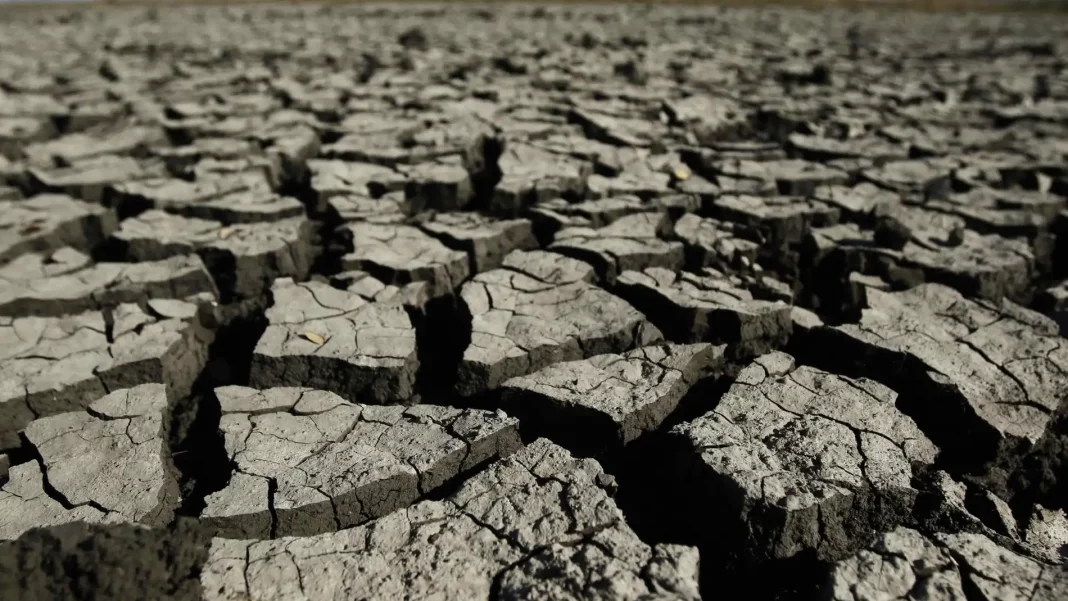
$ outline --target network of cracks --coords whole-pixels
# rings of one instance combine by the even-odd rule
[[[0,598],[26,600],[659,599],[1055,601],[1068,597],[1068,344],[1068,21],[1059,18],[661,7],[437,6],[62,9],[11,13],[0,32]]]

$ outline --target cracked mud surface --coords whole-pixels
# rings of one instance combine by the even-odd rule
[[[506,257],[502,268],[479,274],[463,286],[459,297],[470,313],[470,343],[464,351],[458,372],[457,390],[462,394],[474,394],[498,387],[507,378],[526,374],[555,362],[585,358],[607,352],[619,352],[657,340],[661,334],[639,312],[623,300],[592,284],[593,269],[586,264],[559,254],[543,251],[518,251]]]
[[[657,429],[677,407],[692,385],[704,377],[713,376],[723,360],[723,348],[704,343],[688,345],[667,344],[640,348],[621,354],[598,355],[584,360],[558,363],[527,375],[509,379],[502,384],[502,406],[507,413],[515,415],[528,427],[543,430],[556,441],[586,450],[618,447],[631,442],[645,432]]]
[[[117,390],[96,400],[82,412],[70,412],[34,420],[25,428],[25,437],[41,460],[17,465],[9,472],[9,479],[0,493],[0,514],[4,515],[0,535],[4,539],[16,538],[30,528],[81,521],[99,523],[125,522],[161,526],[171,521],[178,499],[177,481],[169,462],[165,437],[169,413],[166,387],[160,384],[145,384],[134,388]]]
[[[41,600],[455,599],[694,600],[740,596],[758,601],[1058,600],[1068,596],[1068,356],[1063,341],[1068,328],[1068,22],[1061,16],[728,8],[691,6],[425,6],[62,7],[4,12],[0,27],[0,599]]]
[[[915,386],[933,395],[922,405],[905,401],[920,420],[929,421],[932,434],[945,440],[947,451],[986,458],[994,455],[998,447],[1013,444],[1032,446],[1041,438],[1063,402],[1063,384],[1068,376],[1068,359],[1055,323],[1046,317],[1005,300],[1000,307],[983,300],[968,300],[955,290],[936,284],[925,284],[907,291],[891,293],[868,289],[867,305],[859,324],[847,324],[821,330],[817,335],[851,358],[855,370],[883,379],[916,380]],[[960,428],[973,435],[963,439]]]
[[[220,221],[226,223],[245,223],[276,220],[302,216],[305,210],[297,199],[278,195],[273,192],[271,183],[261,170],[233,175],[227,174],[192,182],[175,178],[145,180],[123,183],[112,186],[108,191],[108,203],[118,208],[121,212],[132,213],[150,209],[157,209],[182,215]]]
[[[585,598],[591,594],[602,598],[637,599],[657,593],[680,599],[697,598],[696,550],[674,545],[648,546],[632,532],[606,490],[609,480],[593,460],[578,460],[543,438],[523,450],[484,469],[443,500],[421,502],[359,527],[319,536],[261,541],[215,539],[201,576],[207,599],[297,599],[340,598],[370,590],[392,597],[427,598],[440,595],[466,599]]]
[[[80,201],[68,196],[47,194],[33,197],[24,201],[5,201],[0,229],[0,261],[7,263],[27,252],[55,250],[68,245],[86,251],[98,244],[116,228],[117,220],[113,212],[101,206]]]
[[[340,258],[342,269],[367,271],[388,284],[405,284],[418,281],[427,283],[429,295],[434,298],[450,294],[470,275],[469,258],[464,251],[451,249],[433,236],[413,226],[357,222],[344,225],[341,233],[351,245],[351,249]]]
[[[31,316],[55,316],[111,307],[126,303],[140,303],[153,298],[170,299],[184,299],[200,295],[209,300],[215,300],[218,295],[215,284],[200,258],[196,256],[177,256],[160,261],[139,263],[100,263],[77,270],[61,272],[53,276],[45,275],[41,267],[48,260],[39,255],[29,254],[19,258],[27,260],[10,264],[0,279],[0,314],[18,317]],[[73,249],[66,247],[57,252],[72,253]]]
[[[725,504],[738,513],[721,518],[734,521],[756,551],[776,560],[810,550],[821,558],[836,559],[873,531],[879,532],[908,516],[917,493],[910,484],[916,467],[933,463],[938,451],[912,420],[897,410],[895,392],[870,380],[845,378],[805,366],[798,367],[792,356],[778,352],[761,356],[742,370],[715,410],[673,429],[669,434],[681,441],[694,464],[694,490],[706,489],[729,499]]]
[[[550,250],[585,260],[594,266],[601,282],[612,286],[620,273],[627,270],[639,270],[651,267],[659,267],[676,271],[682,267],[682,243],[662,240],[658,235],[668,220],[666,214],[656,213],[639,213],[623,217],[600,229],[580,228],[566,228],[556,233],[554,242],[549,246]]]
[[[209,496],[202,517],[226,535],[261,538],[315,534],[348,528],[404,507],[448,482],[460,473],[489,460],[507,455],[520,447],[516,420],[499,413],[423,405],[411,407],[379,407],[350,403],[332,393],[306,388],[275,387],[262,392],[238,386],[216,389],[222,408],[221,428],[227,453],[236,470],[226,488]]]
[[[764,291],[759,282],[705,268],[696,273],[690,272],[674,273],[669,270],[655,267],[640,271],[625,271],[618,280],[618,293],[647,314],[669,339],[681,342],[700,342],[727,343],[733,356],[749,356],[782,346],[788,339],[792,330],[789,305],[781,299],[758,298]]]
[[[876,597],[890,599],[971,600],[1013,599],[1050,600],[1062,598],[1068,593],[1068,581],[1064,566],[1045,565],[1000,547],[989,538],[976,534],[939,534],[931,539],[909,528],[900,528],[884,534],[872,547],[835,564],[828,588],[829,598],[837,600],[871,599]]]
[[[108,312],[93,311],[58,317],[0,317],[0,335],[5,340],[1,371],[3,396],[0,400],[4,429],[0,434],[0,444],[6,449],[18,446],[16,434],[34,419],[83,408],[111,391],[146,383],[164,383],[177,397],[187,394],[206,361],[211,335],[199,323],[196,305],[181,301],[152,300],[144,309],[135,304],[123,304]]]
[[[307,386],[332,390],[354,401],[364,399],[371,402],[404,402],[412,396],[418,364],[415,329],[401,302],[381,301],[368,302],[358,294],[313,281],[299,284],[288,278],[278,278],[271,289],[272,304],[266,311],[267,327],[254,349],[250,377],[251,384],[260,388],[279,386]]]
[[[271,222],[245,223],[229,226],[217,221],[174,215],[156,210],[150,210],[136,217],[124,220],[111,239],[120,257],[129,261],[145,261],[160,260],[177,255],[197,253],[203,258],[226,298],[250,298],[264,294],[275,278],[287,276],[303,278],[307,276],[313,258],[311,247],[312,224],[302,217]]]

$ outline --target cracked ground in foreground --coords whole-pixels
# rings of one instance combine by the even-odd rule
[[[511,599],[853,601],[1060,601],[1068,595],[1068,26],[1063,17],[643,7],[336,6],[64,9],[4,13],[0,40],[0,599],[100,600]]]

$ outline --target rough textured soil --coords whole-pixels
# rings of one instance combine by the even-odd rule
[[[3,13],[0,30],[0,599],[194,601],[409,599],[483,600],[1060,601],[1068,596],[1068,20],[1061,17],[665,7],[471,6],[414,6],[71,8]]]

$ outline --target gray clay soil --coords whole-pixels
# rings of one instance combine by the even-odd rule
[[[455,600],[1060,601],[1068,598],[1068,148],[1068,19],[1058,16],[656,6],[462,5],[68,7],[0,13],[0,600],[187,601]]]

